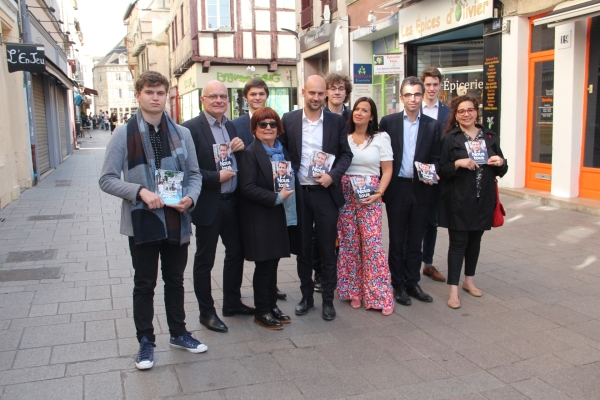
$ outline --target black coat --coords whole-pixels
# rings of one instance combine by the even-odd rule
[[[287,226],[285,211],[283,204],[275,205],[278,194],[274,191],[273,172],[270,159],[259,140],[254,140],[245,150],[239,165],[238,181],[241,194],[239,202],[240,206],[240,222],[245,258],[250,261],[262,261],[287,257],[292,253],[297,254],[297,249],[303,249],[300,242],[302,237],[299,231],[299,226]],[[296,207],[298,215],[298,221],[300,221],[303,208],[301,187],[299,181],[295,178]],[[289,160],[288,153],[284,150],[285,158]]]
[[[426,164],[434,164],[437,172],[439,170],[440,146],[440,125],[436,120],[421,113],[420,118],[415,151],[414,160]],[[379,125],[380,131],[385,131],[390,135],[393,152],[393,171],[392,178],[383,198],[386,203],[394,198],[394,194],[398,185],[398,181],[396,178],[399,174],[401,168],[402,162],[404,139],[404,112],[400,112],[383,117]],[[419,180],[417,170],[413,164],[413,187],[416,199],[420,205],[432,204],[434,200],[434,186],[426,184]]]
[[[214,157],[213,146],[216,143],[207,119],[203,112],[198,116],[181,124],[190,130],[193,141],[196,149],[197,157],[202,177],[202,187],[200,195],[192,213],[192,222],[197,225],[204,226],[209,226],[214,222],[219,206],[221,190],[220,175],[217,169]],[[238,137],[234,125],[228,120],[225,125],[231,141],[236,137]],[[232,153],[232,157],[236,157],[238,164],[241,152]],[[239,189],[239,178],[238,184],[237,193]]]
[[[465,168],[455,168],[455,160],[469,158],[465,145],[467,139],[464,134],[458,127],[442,136],[442,148],[439,174],[444,184],[442,192],[442,204],[440,208],[439,225],[450,229],[462,231],[485,230],[491,229],[492,217],[496,202],[495,180],[497,176],[503,177],[509,168],[505,159],[502,167],[483,165],[478,166],[483,169],[479,202],[477,199],[476,172]],[[490,157],[497,155],[504,159],[499,143],[498,137],[494,132],[482,127],[485,142]]]
[[[327,188],[331,194],[338,207],[344,206],[345,202],[343,195],[342,188],[341,179],[350,165],[353,155],[348,143],[346,121],[342,116],[328,111],[323,111],[323,132],[322,151],[335,156],[335,160],[329,174],[334,182]],[[299,171],[302,154],[302,123],[303,109],[299,109],[285,114],[282,119],[284,133],[278,138],[289,153],[293,171]]]

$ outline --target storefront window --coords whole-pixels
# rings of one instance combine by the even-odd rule
[[[437,67],[442,74],[443,79],[439,95],[439,100],[448,105],[453,97],[463,95],[475,97],[481,103],[483,99],[483,90],[484,86],[483,75],[483,39],[465,41],[421,46],[417,47],[417,71],[419,75],[425,69],[432,66]]]
[[[399,111],[403,108],[399,100],[399,89],[401,81],[403,77],[399,74],[386,74],[384,75],[373,75],[372,94],[372,98],[376,105],[379,118]],[[398,41],[398,34],[392,34],[373,41],[373,54],[377,55],[388,54],[398,54],[400,51]]]
[[[549,28],[547,24],[542,24],[544,25],[532,26],[531,37],[531,53],[549,50],[553,50],[555,45],[555,28]]]
[[[554,76],[554,60],[551,61],[543,61],[535,63],[534,78],[534,89],[533,94],[534,98],[532,114],[534,118],[532,129],[532,137],[531,162],[552,164],[552,145],[553,123],[553,98]]]
[[[587,111],[584,150],[584,167],[600,168],[600,90],[599,86],[600,80],[600,17],[594,17],[592,21],[590,33],[588,77],[587,88]]]
[[[181,96],[180,97],[181,122],[184,122],[193,118],[199,115],[200,109],[200,90],[196,90]]]

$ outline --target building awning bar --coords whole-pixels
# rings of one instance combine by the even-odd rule
[[[600,0],[589,0],[585,2],[579,2],[570,6],[559,5],[554,10],[554,11],[547,15],[534,21],[535,26],[547,24],[551,28],[563,24],[589,18],[600,15]]]

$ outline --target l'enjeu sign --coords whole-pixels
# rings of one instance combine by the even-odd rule
[[[21,44],[13,44],[7,43],[6,45],[8,69],[9,72],[24,71],[39,73],[43,73],[45,70],[45,51],[43,45]]]

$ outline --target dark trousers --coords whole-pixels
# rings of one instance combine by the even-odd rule
[[[312,247],[311,240],[313,223],[318,237],[318,245],[321,261],[321,281],[323,290],[322,295],[324,301],[333,301],[333,293],[336,287],[337,279],[335,244],[337,236],[337,222],[339,209],[328,190],[324,188],[308,192],[303,186],[302,192],[304,203],[303,218],[299,223],[303,224],[304,230],[303,245],[304,243],[303,255],[297,256],[297,270],[301,284],[300,288],[303,296],[313,296],[314,290],[314,283],[312,277]]]
[[[426,265],[432,265],[437,237],[438,218],[440,203],[442,182],[440,182],[436,185],[434,185],[434,200],[429,209],[426,224],[422,249],[422,262]]]
[[[277,271],[279,259],[272,259],[264,261],[255,262],[255,269],[253,277],[254,301],[257,315],[263,315],[270,312],[271,309],[277,307],[277,291],[276,287],[277,283]]]
[[[320,279],[321,273],[321,260],[319,250],[319,243],[317,235],[316,230],[313,225],[311,242],[312,250],[312,266],[315,274],[315,278],[319,277]]]
[[[459,284],[462,265],[464,258],[465,266],[465,276],[474,276],[477,263],[480,251],[480,245],[482,236],[485,231],[459,231],[449,229],[448,272],[448,277],[447,284],[456,286]]]
[[[396,288],[407,285],[412,286],[418,284],[420,277],[420,268],[422,253],[422,244],[427,216],[430,204],[420,205],[417,201],[411,181],[398,178],[392,179],[400,179],[392,199],[386,205],[388,220],[390,246],[389,251],[389,265],[392,278],[392,286]]]
[[[187,263],[188,253],[188,243],[182,246],[169,244],[165,241],[158,244],[142,244],[136,246],[133,237],[129,237],[129,244],[134,272],[133,309],[134,322],[136,327],[138,342],[145,335],[149,341],[155,342],[155,338],[153,326],[154,310],[153,302],[154,292],[157,282],[159,256],[160,256],[162,276],[164,283],[164,300],[169,331],[172,337],[177,337],[186,333],[184,302],[184,271]]]
[[[196,250],[193,269],[194,289],[199,305],[201,315],[216,315],[211,290],[211,272],[214,265],[217,245],[220,236],[225,247],[225,255],[223,273],[223,308],[238,308],[241,304],[241,287],[243,276],[244,255],[241,241],[237,199],[235,195],[227,200],[220,200],[218,211],[214,221],[210,226],[196,226]]]

